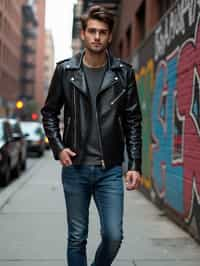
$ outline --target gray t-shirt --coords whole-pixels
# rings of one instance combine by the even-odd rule
[[[98,68],[92,68],[88,67],[84,64],[83,67],[90,97],[91,111],[92,109],[91,116],[90,127],[88,130],[88,135],[86,145],[84,153],[83,164],[100,165],[102,157],[100,144],[99,141],[99,133],[97,121],[96,110],[96,97],[103,80],[105,71],[106,70],[106,66],[105,66]]]

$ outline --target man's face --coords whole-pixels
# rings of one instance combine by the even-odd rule
[[[111,41],[112,37],[112,34],[110,33],[108,25],[106,23],[93,19],[89,19],[87,25],[86,29],[81,31],[81,38],[84,42],[86,50],[87,48],[90,52],[97,53],[102,53],[108,46]]]

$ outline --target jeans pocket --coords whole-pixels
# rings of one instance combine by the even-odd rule
[[[71,165],[66,165],[62,167],[64,168],[69,168],[73,166],[72,163]]]
[[[115,166],[113,169],[114,173],[117,178],[121,178],[123,175],[123,173],[122,166]]]
[[[63,166],[62,169],[62,182],[64,183],[65,180],[74,179],[75,173],[74,174],[74,169],[73,165],[66,165],[68,166]]]

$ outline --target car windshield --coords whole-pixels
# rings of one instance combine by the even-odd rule
[[[24,134],[34,135],[43,136],[43,132],[41,126],[39,124],[35,123],[21,123],[21,127]]]
[[[3,125],[4,124],[0,123],[0,140],[2,140],[4,136],[3,129]]]

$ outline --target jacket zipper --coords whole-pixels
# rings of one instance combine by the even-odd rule
[[[70,125],[71,117],[69,117],[67,118],[67,122],[66,135],[66,140],[67,138]]]
[[[101,163],[103,169],[105,169],[105,162],[103,156],[103,148],[101,136],[100,132],[99,119],[98,113],[96,109],[96,116],[98,131],[98,135],[100,147],[102,156]]]
[[[76,106],[76,92],[74,87],[74,93],[73,94],[74,98],[73,96],[74,100],[73,98],[74,104],[74,148],[76,152],[77,144],[77,133],[76,129],[77,125],[77,121]]]
[[[125,93],[126,89],[123,89],[121,93],[113,100],[109,103],[112,105],[114,105],[124,93]]]

